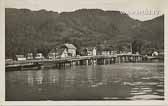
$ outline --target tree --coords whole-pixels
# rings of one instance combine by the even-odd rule
[[[141,51],[143,43],[141,40],[136,40],[138,39],[134,40],[133,39],[132,46],[132,53],[135,54],[137,52],[139,52],[141,55]]]

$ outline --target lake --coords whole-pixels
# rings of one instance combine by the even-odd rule
[[[18,71],[14,71],[6,72],[6,101],[27,101],[50,100],[107,100],[164,100],[164,63],[123,63],[119,64],[102,65],[76,66],[71,67],[67,67],[63,69],[48,69],[34,70]]]

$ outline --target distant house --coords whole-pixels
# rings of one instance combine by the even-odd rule
[[[26,60],[30,60],[34,59],[33,54],[34,53],[28,53],[26,57],[28,59]]]
[[[23,55],[16,55],[16,60],[18,61],[22,61],[26,60],[26,57]]]
[[[103,50],[101,54],[107,56],[105,55],[110,55],[111,53],[110,52],[112,51],[104,50]]]
[[[51,50],[48,54],[48,58],[51,59],[56,59],[57,57],[57,48],[55,48]]]
[[[160,54],[156,51],[155,50],[152,54],[152,56],[158,56]]]
[[[35,59],[44,59],[44,57],[42,53],[37,53],[35,57]]]
[[[88,55],[95,56],[97,55],[97,51],[95,47],[93,48],[89,48],[88,51]]]
[[[70,46],[68,45],[64,46],[66,45],[64,45],[59,48],[52,49],[48,54],[48,58],[51,59],[64,58],[74,56],[76,56],[76,48],[71,45]]]
[[[101,55],[110,56],[108,55],[113,55],[117,54],[117,51],[116,51],[109,49],[105,49],[101,50]]]
[[[76,52],[77,48],[72,44],[69,44],[67,43],[65,44],[60,48],[65,49],[67,50],[63,51],[66,53],[67,51],[68,55],[68,56],[72,56],[72,57],[76,56]],[[66,54],[65,55],[66,57]]]
[[[116,55],[117,53],[116,49],[115,51],[114,49],[112,52],[111,50],[111,55]]]
[[[57,56],[55,52],[51,52],[49,53],[48,54],[48,59],[56,59],[56,55]]]
[[[119,53],[117,54],[132,54],[132,52],[128,50],[122,50],[117,52]],[[137,54],[138,54],[138,52],[134,53]]]
[[[14,60],[13,59],[5,59],[5,62],[9,62]]]
[[[58,48],[55,48],[51,50],[48,54],[48,58],[50,59],[63,58],[76,56],[76,50],[77,48],[72,44],[67,44],[67,43],[63,45]]]
[[[97,55],[97,51],[95,46],[94,48],[84,48],[82,51],[82,55],[85,56],[96,56]]]

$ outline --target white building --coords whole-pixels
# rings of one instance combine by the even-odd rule
[[[26,57],[23,55],[16,55],[16,60],[18,61],[22,61],[26,60]]]
[[[48,55],[48,58],[51,59],[63,58],[68,57],[68,52],[66,48],[58,48],[60,49],[53,50],[52,49]]]
[[[97,55],[97,51],[96,47],[92,48],[87,48],[87,52],[88,54],[86,55],[91,56],[96,56]]]
[[[158,56],[160,54],[156,51],[155,50],[152,54],[152,56]]]
[[[67,50],[63,52],[67,53],[66,52],[68,53],[68,56],[72,56],[72,57],[76,56],[76,52],[77,48],[72,44],[66,44],[68,43],[64,44],[63,48],[65,48]],[[67,55],[65,54],[64,54],[65,56]]]
[[[27,57],[27,60],[32,60],[33,58],[33,53],[28,53],[26,57]]]
[[[44,59],[44,57],[42,53],[37,53],[35,57],[35,59]]]

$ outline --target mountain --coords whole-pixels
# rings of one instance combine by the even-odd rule
[[[38,11],[33,11],[26,9],[5,8],[5,13],[5,45],[6,57],[10,58],[17,54],[20,54],[30,52],[42,52],[46,55],[52,48],[57,47],[65,42],[72,43],[79,49],[83,47],[91,47],[95,46],[99,48],[110,48],[122,50],[125,48],[129,49],[129,43],[136,43],[135,50],[143,51],[143,48],[149,48],[164,49],[164,17],[163,15],[154,19],[147,21],[141,21],[130,18],[127,14],[123,14],[118,11],[105,11],[98,9],[82,9],[71,12],[65,12],[59,13],[51,11],[42,10]]]

